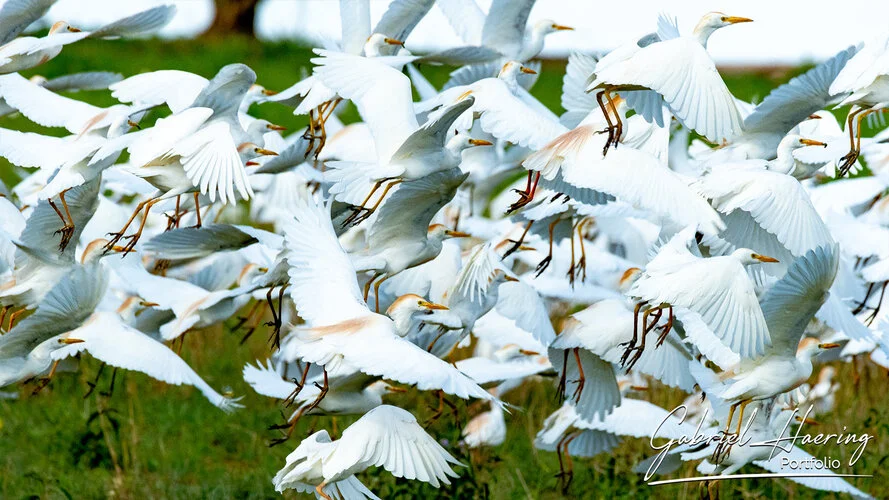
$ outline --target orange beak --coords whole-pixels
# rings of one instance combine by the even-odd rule
[[[396,39],[388,38],[384,38],[384,42],[387,44],[391,45],[404,46],[404,42]]]
[[[469,143],[474,146],[491,146],[494,144],[491,142],[486,140],[478,139],[469,139]]]
[[[283,131],[287,130],[287,128],[283,126],[269,123],[271,124],[266,125],[269,130],[279,131]]]
[[[743,17],[731,16],[723,16],[721,21],[731,24],[743,23],[748,22],[753,22],[753,20],[748,18]]]
[[[255,148],[254,151],[255,153],[266,156],[278,156],[278,153],[267,149],[261,148]]]
[[[420,306],[431,310],[449,310],[449,308],[443,305],[429,302],[424,300],[420,302]]]
[[[815,140],[802,138],[798,141],[802,144],[808,146],[822,146],[826,148],[827,144],[823,142]]]
[[[818,347],[822,349],[830,349],[840,347],[840,344],[836,343],[820,343],[822,344],[818,344]]]
[[[535,70],[522,66],[520,70],[522,73],[529,74],[537,74],[537,72]]]
[[[574,30],[574,28],[573,27],[565,26],[566,25],[553,24],[551,28],[558,31],[569,30]]]
[[[767,263],[777,263],[780,261],[779,260],[772,257],[762,255],[758,254],[753,254],[753,258],[762,262]]]

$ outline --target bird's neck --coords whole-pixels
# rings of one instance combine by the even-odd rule
[[[700,24],[694,28],[693,34],[694,38],[706,49],[709,38],[718,28],[711,25],[705,24]]]
[[[517,58],[519,62],[524,63],[537,56],[542,52],[546,35],[541,29],[531,28],[526,34],[524,43],[522,49]]]

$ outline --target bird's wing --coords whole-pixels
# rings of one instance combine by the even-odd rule
[[[448,134],[457,118],[473,105],[475,99],[471,96],[452,104],[445,108],[405,139],[404,143],[392,154],[391,161],[405,160],[415,155],[440,151],[444,146],[447,140]]]
[[[801,336],[809,322],[824,303],[836,275],[839,261],[839,249],[837,244],[815,248],[795,260],[784,276],[767,291],[760,301],[773,346],[775,350],[789,356],[795,355]]]
[[[882,39],[866,43],[860,49],[844,66],[830,85],[828,90],[831,95],[837,95],[857,91],[871,84],[881,75],[889,71],[889,53],[886,49],[889,44],[889,36]]]
[[[53,248],[56,238],[61,238],[57,233],[61,226],[61,222],[57,213],[49,204],[47,200],[41,200],[26,221],[26,225],[16,245],[30,255],[36,255],[45,261],[58,264],[69,264],[74,262],[76,245],[68,245],[62,253]],[[77,242],[86,226],[98,209],[101,176],[92,181],[72,188],[66,194],[65,199],[75,227],[71,236],[71,241]]]
[[[7,0],[0,9],[0,46],[4,45],[14,39],[30,25],[41,18],[57,0]]]
[[[151,32],[159,29],[163,27],[171,21],[175,15],[177,10],[174,5],[160,5],[117,20],[89,33],[89,38],[112,38],[137,35]]]
[[[429,225],[436,213],[454,197],[457,189],[470,173],[464,173],[456,166],[455,168],[431,174],[416,180],[401,183],[396,191],[386,199],[369,231],[367,239],[369,248],[373,250],[392,246],[403,240],[422,241],[426,239]]]
[[[744,120],[745,132],[774,132],[784,134],[815,112],[825,108],[830,101],[829,87],[839,73],[856,51],[856,47],[852,46],[840,52],[828,60],[773,90]]]
[[[813,205],[810,196],[797,179],[788,175],[759,168],[742,168],[735,164],[725,164],[713,169],[710,174],[699,179],[695,185],[703,195],[712,200],[713,207],[726,215],[737,209],[747,212],[762,228],[776,237],[779,242],[795,256],[803,255],[807,251],[823,245],[830,245],[833,241],[830,232]],[[750,242],[732,241],[736,245],[749,247]],[[755,251],[766,251],[754,247]]]
[[[284,225],[286,257],[290,265],[289,273],[291,286],[289,293],[301,316],[311,325],[328,325],[371,314],[364,301],[351,261],[336,236],[330,218],[330,207],[317,203],[312,199],[300,200],[293,219]]]
[[[119,82],[123,80],[123,76],[118,73],[106,71],[91,71],[87,72],[82,72],[65,75],[48,80],[42,84],[43,87],[54,92],[64,91],[73,92],[84,90],[101,90],[108,89],[110,85]]]
[[[255,366],[249,363],[244,366],[243,371],[244,380],[259,394],[276,399],[287,399],[294,391],[297,387],[295,383],[285,380],[274,367],[273,363],[270,359],[265,366],[262,362],[257,361]]]
[[[91,315],[104,296],[108,282],[108,275],[100,269],[98,263],[85,266],[76,266],[53,287],[38,305],[35,312],[20,322],[11,330],[0,338],[0,356],[24,356],[42,342],[54,336],[76,328]]]
[[[719,216],[705,200],[693,191],[681,177],[669,169],[653,155],[627,147],[617,148],[608,152],[604,159],[597,147],[589,146],[582,149],[570,166],[562,165],[562,174],[565,181],[578,187],[591,189],[614,196],[618,199],[672,220],[684,226],[694,225],[711,232],[724,226]]]
[[[742,131],[742,120],[733,97],[716,69],[715,65],[704,47],[694,39],[683,37],[652,44],[638,50],[629,58],[597,70],[592,88],[602,83],[618,85],[638,85],[655,91],[663,96],[671,111],[682,123],[716,143],[731,139]]]
[[[375,33],[379,33],[400,41],[405,41],[416,26],[432,7],[436,0],[393,0],[389,5],[383,16],[372,31]]]
[[[657,29],[657,36],[662,41],[678,38],[681,36],[678,26],[678,23],[676,18],[666,13],[662,12],[658,14]]]
[[[370,21],[370,9],[368,0],[340,0],[339,5],[341,28],[341,40],[343,52],[357,55],[361,53],[367,40],[371,36]],[[395,37],[384,33],[382,33],[388,36]]]
[[[92,318],[79,328],[70,332],[67,337],[85,341],[81,343],[70,344],[54,352],[52,356],[56,360],[65,358],[85,350],[98,360],[115,367],[141,372],[163,382],[174,385],[190,385],[196,387],[210,402],[224,411],[230,412],[243,406],[232,399],[224,396],[214,390],[184,361],[174,352],[166,346],[124,323],[120,317],[113,313],[101,312],[95,314]]]
[[[133,165],[142,166],[163,158],[169,156],[179,140],[185,137],[189,137],[197,131],[213,114],[213,109],[200,107],[187,109],[182,112],[163,118],[158,119],[154,126],[147,130],[126,135],[137,135],[139,139],[128,145],[128,151],[130,155],[130,161]]]
[[[109,86],[113,97],[124,103],[135,103],[148,106],[156,106],[166,103],[173,113],[179,113],[192,104],[209,82],[206,78],[189,72],[177,70],[162,70],[135,75]]]
[[[439,0],[437,4],[450,25],[465,44],[473,46],[477,46],[481,44],[482,40],[482,34],[485,22],[485,14],[478,5],[475,0]]]
[[[208,291],[186,281],[155,275],[146,271],[139,260],[133,256],[129,256],[122,259],[114,259],[111,264],[115,272],[134,294],[149,302],[157,304],[156,308],[160,310],[172,310],[176,316],[186,316],[190,314],[192,306],[204,300],[210,295]]]
[[[0,77],[0,94],[10,106],[18,110],[31,121],[46,127],[63,127],[73,134],[79,134],[84,131],[85,125],[94,118],[106,111],[105,109],[59,95],[28,80],[16,73]]]
[[[580,394],[576,400],[575,407],[578,415],[588,421],[598,415],[604,416],[612,411],[622,401],[613,366],[586,349],[580,348],[576,350],[576,354],[570,350],[563,350],[550,348],[548,354],[551,364],[558,374],[564,371],[566,383],[563,391],[566,398],[573,398],[574,393],[580,388]],[[582,372],[584,385],[579,387]],[[580,357],[580,368],[576,361]]]
[[[290,349],[306,362],[325,365],[343,361],[368,375],[381,377],[410,385],[416,384],[418,390],[440,390],[463,399],[473,398],[491,400],[492,396],[452,365],[427,352],[409,341],[393,334],[394,324],[387,318],[376,314],[363,321],[357,321],[343,327],[353,327],[354,333],[336,334],[326,333],[333,327],[324,327],[320,330],[295,330],[287,340],[294,348]],[[282,350],[288,352],[288,344]]]
[[[511,58],[516,56],[521,50],[523,45],[528,18],[536,0],[493,0],[484,24],[482,35],[482,45],[490,47]]]
[[[697,426],[693,424],[681,422],[674,412],[672,417],[670,412],[660,407],[646,401],[634,399],[624,398],[620,405],[616,407],[612,413],[603,418],[597,417],[591,420],[578,422],[576,426],[580,428],[604,431],[623,436],[630,436],[640,438],[649,437],[657,437],[677,440],[684,436],[693,436]]]
[[[232,126],[239,126],[225,121],[217,121],[208,125],[176,144],[173,149],[174,153],[179,155],[185,172],[195,187],[199,187],[202,194],[208,195],[212,203],[218,196],[223,204],[235,201],[234,187],[242,199],[249,199],[253,194],[249,180],[232,135]]]
[[[576,52],[572,52],[568,59],[562,86],[561,105],[566,111],[560,119],[561,123],[568,128],[574,128],[598,105],[594,94],[586,92],[587,78],[594,72],[598,58],[593,55]]]
[[[789,452],[776,454],[769,460],[757,460],[752,463],[770,472],[781,475],[785,473],[789,480],[810,488],[823,491],[829,491],[849,494],[854,497],[868,499],[874,498],[872,496],[856,488],[827,468],[817,466],[819,460],[798,447],[792,446]],[[812,477],[804,477],[799,475],[809,473],[818,476]]]
[[[476,99],[474,110],[482,113],[478,121],[482,129],[500,139],[508,141],[514,144],[532,149],[539,149],[558,136],[569,130],[557,121],[534,110],[513,94],[502,81],[496,78],[487,78],[472,86],[472,94]]]
[[[547,346],[539,342],[535,336],[528,330],[518,327],[515,320],[503,316],[495,309],[477,319],[471,328],[473,336],[493,346],[517,345],[521,349],[533,352],[544,352]]]
[[[449,300],[452,304],[462,301],[481,303],[483,298],[487,291],[495,272],[499,267],[498,261],[491,242],[486,242],[473,248],[465,264],[457,277],[449,296]]]
[[[178,260],[195,259],[209,256],[222,251],[240,249],[260,241],[253,236],[246,233],[235,226],[227,224],[205,225],[198,229],[192,228],[175,229],[161,233],[147,241],[143,246],[144,251],[153,253],[159,258],[171,260]]]
[[[76,149],[77,145],[66,139],[29,132],[22,132],[0,128],[0,156],[4,157],[12,164],[23,167],[36,167],[48,169],[53,169],[61,165],[72,156],[72,149]]]
[[[769,331],[754,290],[753,283],[742,265],[730,257],[717,257],[706,259],[698,259],[670,269],[652,271],[651,266],[631,287],[629,294],[656,304],[666,303],[678,307],[686,308],[700,315],[701,319],[724,344],[743,357],[752,357],[762,354],[769,343]]]
[[[413,108],[411,84],[409,78],[397,70],[374,59],[327,51],[319,50],[315,52],[323,57],[311,59],[317,66],[313,72],[323,83],[343,97],[353,101],[362,117],[373,133],[378,159],[381,164],[388,163],[389,158],[418,127]]]
[[[321,463],[324,476],[330,476],[349,470],[362,470],[369,467],[382,467],[397,477],[426,482],[438,488],[441,483],[450,484],[449,477],[458,477],[450,466],[462,464],[448,453],[441,445],[420,426],[413,415],[406,411],[390,405],[381,405],[371,410],[344,431],[334,451]]]
[[[506,318],[514,320],[517,327],[532,334],[536,340],[545,346],[549,346],[556,337],[545,303],[532,287],[522,282],[508,282],[500,285],[498,300],[496,307],[497,312]]]
[[[456,362],[455,367],[479,384],[485,384],[491,382],[524,378],[551,369],[551,365],[545,356],[525,356],[520,359],[500,362],[484,357],[473,357]]]

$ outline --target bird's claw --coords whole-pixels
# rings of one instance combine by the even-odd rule
[[[59,251],[62,252],[64,251],[70,242],[73,235],[74,229],[73,225],[66,224],[61,228],[52,234],[61,234],[61,239],[59,245]]]
[[[536,266],[535,271],[535,276],[538,277],[547,269],[552,259],[552,255],[548,255]]]

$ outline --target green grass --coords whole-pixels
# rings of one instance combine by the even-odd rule
[[[195,389],[163,385],[137,373],[118,372],[112,397],[95,393],[84,400],[88,382],[95,377],[100,363],[85,356],[76,372],[59,373],[49,387],[32,397],[33,384],[21,386],[18,401],[0,400],[0,498],[97,498],[276,497],[270,480],[301,437],[318,428],[333,429],[331,418],[304,418],[292,442],[269,449],[266,442],[274,435],[265,428],[280,421],[280,403],[255,395],[240,377],[243,364],[268,356],[262,331],[242,346],[240,336],[221,326],[187,335],[182,357],[215,388],[231,387],[235,394],[244,395],[245,409],[228,416],[209,404]],[[556,474],[559,469],[555,454],[535,450],[531,443],[544,418],[557,407],[552,381],[530,382],[505,398],[523,409],[508,415],[508,440],[499,448],[469,452],[456,446],[460,428],[448,414],[430,426],[429,432],[448,443],[448,448],[466,464],[452,487],[437,490],[417,482],[398,480],[378,469],[361,475],[361,479],[381,497],[560,498]],[[77,71],[112,70],[128,75],[158,69],[184,69],[210,77],[224,64],[244,61],[258,72],[258,82],[271,89],[282,90],[301,77],[311,55],[306,49],[286,44],[260,44],[252,40],[234,39],[223,42],[191,41],[167,43],[141,42],[84,42],[66,48],[61,56],[32,72],[50,77]],[[889,408],[882,390],[887,374],[871,365],[862,371],[860,384],[853,388],[851,367],[841,365],[839,381],[843,384],[834,413],[817,417],[821,424],[814,432],[839,431],[843,428],[877,435],[856,467],[840,471],[876,475],[872,480],[858,480],[856,485],[878,497],[889,497],[889,479],[884,471],[889,450]],[[575,459],[575,476],[569,495],[588,498],[697,497],[698,485],[648,487],[632,469],[635,462],[651,454],[647,440],[627,440],[611,453],[586,460]],[[728,498],[833,498],[782,480],[747,480],[723,483],[722,491]],[[726,73],[727,84],[739,97],[762,99],[772,87],[798,73],[800,69],[754,73]],[[545,104],[558,111],[563,62],[547,62],[534,92]],[[437,401],[432,395],[413,392],[389,400],[415,413],[421,422],[430,416]],[[297,131],[306,122],[282,107],[272,104],[254,107],[256,114]],[[655,384],[646,396],[653,402],[669,408],[679,404],[685,396]],[[59,133],[37,127],[21,117],[0,120],[1,127]],[[816,455],[846,459],[851,450],[809,448]],[[77,96],[102,106],[113,102],[105,93],[89,92]],[[433,83],[439,85],[447,79],[448,68],[426,68]],[[464,422],[478,411],[478,406],[459,402],[459,420]],[[9,181],[19,177],[8,164],[0,164],[0,178]],[[693,465],[687,465],[670,477],[693,476]],[[103,391],[111,381],[107,368],[98,387]],[[335,424],[340,431],[355,418],[339,418]]]

